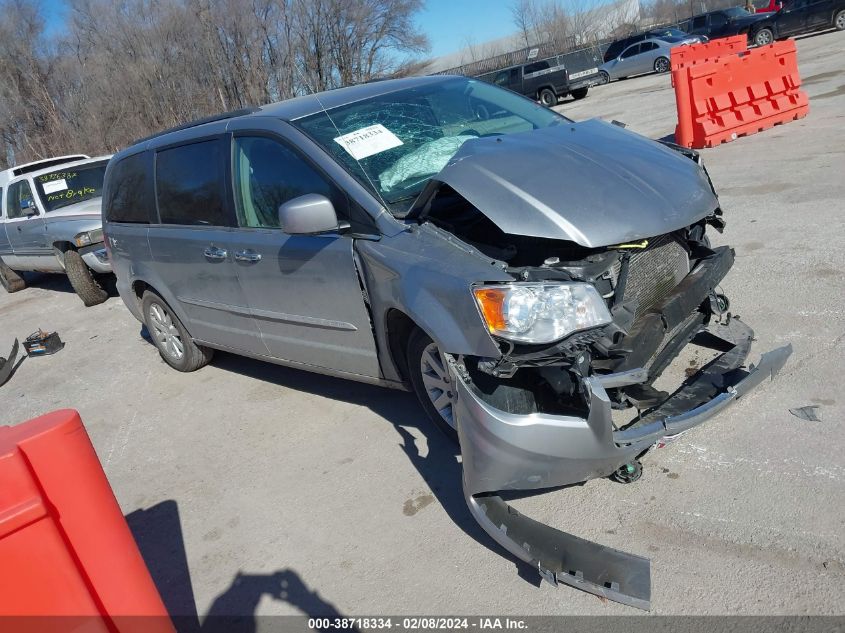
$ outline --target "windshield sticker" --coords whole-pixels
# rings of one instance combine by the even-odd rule
[[[368,157],[402,145],[404,144],[395,134],[380,124],[375,124],[332,139],[339,144],[356,160],[361,160]]]
[[[41,185],[45,194],[49,194],[68,189],[68,187],[65,179],[54,180],[54,181],[45,182]]]

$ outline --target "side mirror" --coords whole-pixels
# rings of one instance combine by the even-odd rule
[[[26,217],[37,215],[37,209],[34,200],[30,199],[20,201],[20,206],[23,216]]]
[[[332,202],[323,195],[315,194],[307,194],[288,201],[281,205],[278,210],[280,229],[290,235],[310,235],[342,231],[349,228],[349,223],[339,223]]]

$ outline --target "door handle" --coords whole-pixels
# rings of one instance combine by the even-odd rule
[[[234,258],[236,261],[243,262],[253,263],[257,262],[261,260],[261,254],[251,250],[247,250],[239,251],[235,253]]]
[[[227,254],[227,250],[216,247],[212,245],[206,248],[203,252],[204,256],[208,259],[213,260],[222,260],[226,258]]]

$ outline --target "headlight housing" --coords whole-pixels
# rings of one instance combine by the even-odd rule
[[[590,284],[578,282],[562,282],[558,283],[519,283],[500,285],[478,286],[473,289],[474,297],[490,333],[515,342],[534,344],[552,343],[574,332],[611,323],[612,318],[603,300],[596,289]]]
[[[77,247],[82,247],[103,242],[104,238],[102,228],[80,233],[74,237],[74,242]]]

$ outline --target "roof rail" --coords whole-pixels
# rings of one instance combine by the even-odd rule
[[[249,107],[202,118],[158,132],[149,136],[135,140],[129,145],[134,145],[146,142],[167,134],[218,121],[239,117],[259,111],[260,107]]]

